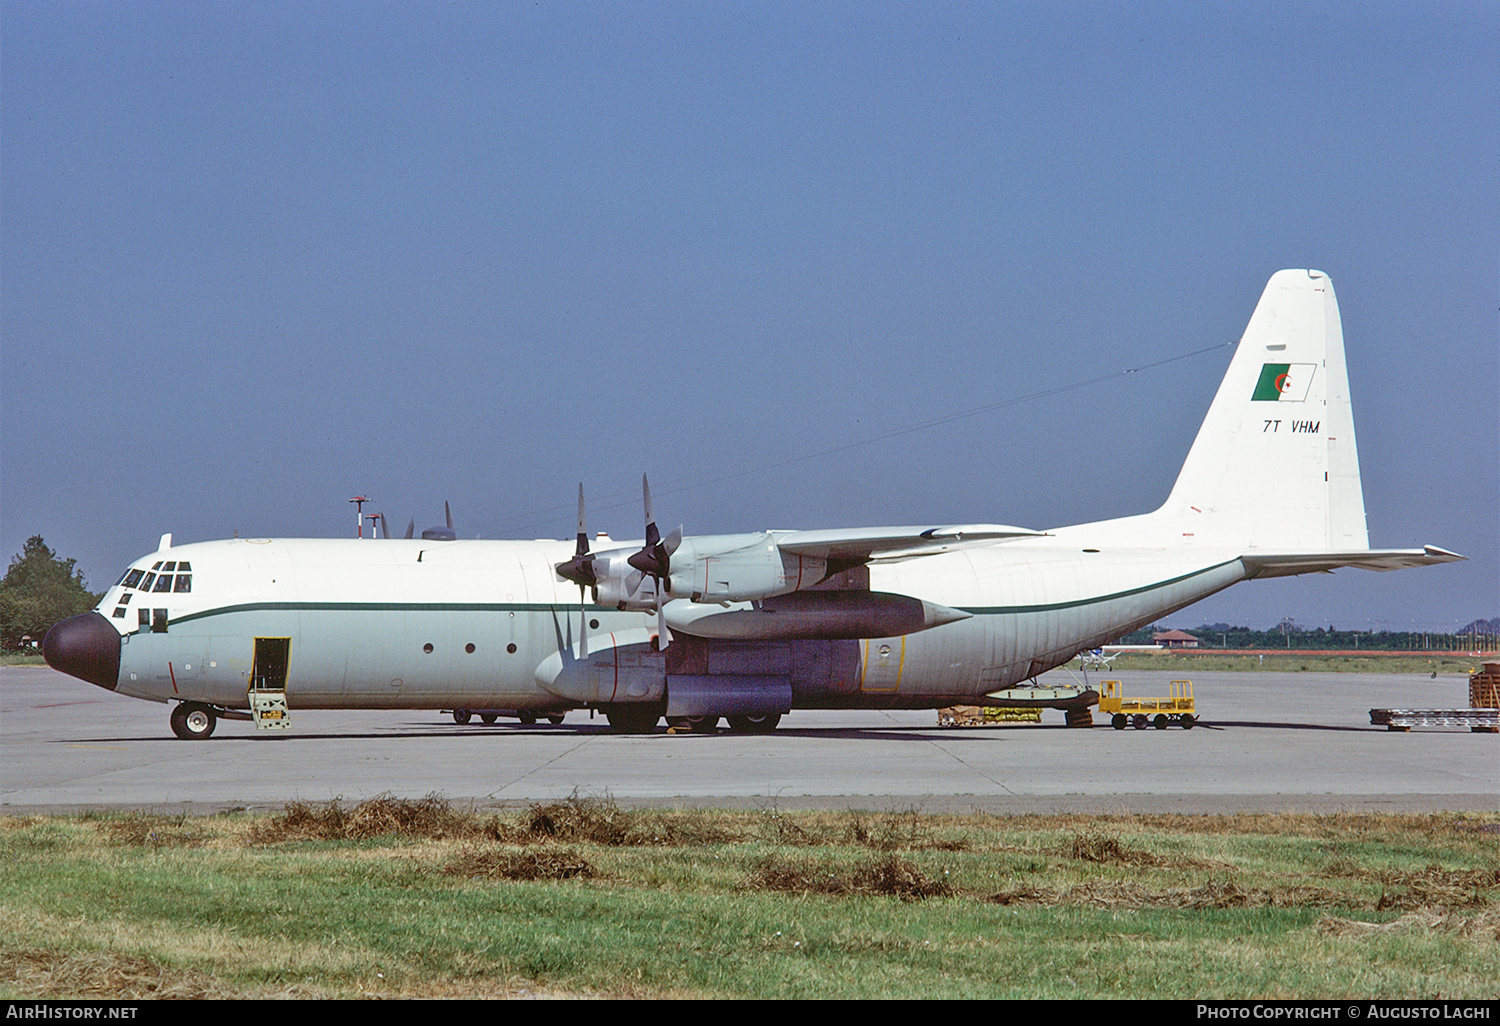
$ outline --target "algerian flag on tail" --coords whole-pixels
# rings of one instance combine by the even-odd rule
[[[1252,396],[1252,401],[1302,402],[1306,399],[1315,369],[1316,364],[1283,364],[1267,363],[1263,366]]]

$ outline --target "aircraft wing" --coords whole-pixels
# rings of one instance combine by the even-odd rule
[[[796,531],[777,537],[777,544],[783,552],[828,560],[831,564],[858,564],[880,558],[903,558],[945,551],[960,545],[1027,537],[1045,537],[1045,532],[1004,525],[972,524],[931,527],[891,527]]]
[[[1370,570],[1384,571],[1463,560],[1468,558],[1429,544],[1419,549],[1354,550],[1345,552],[1264,554],[1256,553],[1242,555],[1241,559],[1254,578],[1286,576],[1318,572],[1329,572],[1340,567],[1353,567]]]

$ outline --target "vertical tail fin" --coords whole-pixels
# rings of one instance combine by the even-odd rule
[[[1248,549],[1343,551],[1369,548],[1338,304],[1329,277],[1317,270],[1281,270],[1269,280],[1165,506],[1156,515],[1177,520],[1201,542],[1239,546]]]

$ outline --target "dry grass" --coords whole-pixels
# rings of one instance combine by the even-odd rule
[[[496,819],[483,820],[471,813],[455,810],[447,799],[435,794],[414,800],[383,793],[346,810],[338,798],[320,807],[299,801],[287,803],[283,815],[255,821],[250,834],[251,843],[263,845],[309,840],[362,840],[389,835],[428,838],[465,837],[496,830]]]
[[[1348,893],[1308,885],[1267,888],[1245,888],[1230,880],[1211,880],[1197,887],[1157,889],[1128,881],[1089,881],[1070,887],[1027,886],[999,891],[988,896],[986,900],[999,905],[1047,907],[1218,909],[1244,908],[1349,907]]]
[[[171,968],[149,958],[104,951],[69,952],[65,953],[31,950],[0,950],[0,986],[13,993],[46,997],[64,995],[68,997],[116,1000],[225,998],[240,995],[229,989],[222,989],[212,977],[197,970]]]
[[[462,877],[528,881],[541,880],[563,880],[594,877],[600,875],[593,864],[573,850],[546,847],[515,851],[470,844],[465,846],[444,866],[443,873]]]
[[[1339,937],[1359,937],[1388,935],[1426,931],[1485,941],[1500,942],[1500,909],[1489,909],[1474,915],[1466,915],[1441,908],[1423,908],[1406,913],[1396,920],[1385,923],[1376,923],[1331,916],[1318,920],[1317,929],[1322,934]]]
[[[897,897],[907,901],[951,896],[955,891],[945,878],[930,879],[911,861],[892,853],[883,858],[846,868],[812,860],[790,860],[775,856],[764,859],[751,876],[751,887],[766,890],[848,896],[863,895],[883,895]]]
[[[197,821],[185,815],[166,816],[144,813],[136,813],[105,821],[105,830],[115,843],[138,846],[163,847],[201,847],[208,842],[210,835]]]

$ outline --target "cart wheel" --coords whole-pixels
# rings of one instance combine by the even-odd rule
[[[1122,713],[1117,713],[1112,716],[1111,723],[1112,727],[1116,730],[1125,730],[1129,719]]]
[[[1149,720],[1145,714],[1136,714],[1133,718],[1133,725],[1136,730],[1143,730],[1147,728]]]
[[[1180,719],[1181,724],[1184,729],[1192,729],[1195,724],[1195,717],[1191,714],[1183,714]]]
[[[1153,724],[1157,730],[1165,730],[1168,725],[1168,717],[1164,714],[1158,714],[1154,719]]]
[[[496,714],[490,713],[482,713],[480,715],[481,721],[487,725],[491,725],[495,723],[497,718]]]
[[[454,721],[460,725],[469,723],[472,715],[469,710],[463,709],[455,709],[452,714]]]

